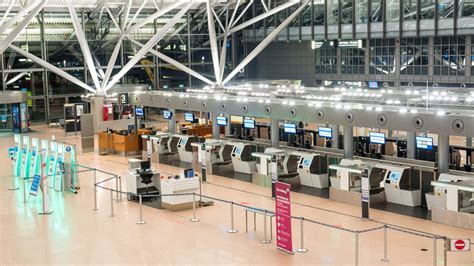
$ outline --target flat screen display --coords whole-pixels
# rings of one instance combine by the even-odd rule
[[[194,114],[192,113],[186,113],[184,114],[185,118],[185,121],[188,122],[194,122]]]
[[[227,117],[222,116],[218,116],[217,119],[217,124],[220,126],[227,126]]]
[[[136,107],[135,112],[137,116],[142,116],[144,115],[144,111],[143,108],[139,107]]]
[[[296,132],[296,125],[291,123],[284,123],[284,132],[286,133],[295,134]]]
[[[303,162],[304,167],[305,166],[309,166],[309,165],[311,161],[308,159],[304,159]]]
[[[368,83],[368,87],[371,88],[378,88],[378,82],[376,81],[369,81]]]
[[[167,120],[171,119],[172,115],[172,112],[165,110],[164,109],[163,114],[164,119],[168,119]]]
[[[384,133],[370,132],[369,133],[370,143],[373,144],[385,144],[385,135]]]
[[[184,177],[187,178],[191,178],[195,177],[194,170],[192,169],[185,169],[184,172]]]
[[[398,182],[400,178],[400,176],[401,176],[399,172],[391,172],[389,178],[391,182]]]
[[[318,133],[319,137],[328,138],[332,138],[332,130],[331,128],[323,127],[318,127]]]
[[[432,150],[433,148],[433,138],[429,137],[416,137],[416,147],[422,149],[428,150]]]
[[[251,119],[244,119],[243,124],[244,128],[249,129],[254,129],[255,127],[255,120]]]

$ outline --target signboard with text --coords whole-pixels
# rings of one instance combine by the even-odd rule
[[[276,205],[275,209],[276,217],[276,234],[277,248],[290,253],[293,253],[292,232],[291,206],[290,195],[290,191],[291,185],[284,183],[280,182],[276,182],[275,186],[276,190]]]

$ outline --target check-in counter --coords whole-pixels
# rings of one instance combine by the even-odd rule
[[[99,132],[99,138],[98,136],[99,144],[99,154],[102,155],[114,154],[113,145],[113,140],[112,133],[107,133],[109,132],[101,131],[103,132]]]
[[[139,147],[139,136],[136,134],[122,135],[114,133],[113,135],[112,133],[113,143],[113,147],[114,153],[119,155],[126,156],[130,156],[138,154],[140,150]]]

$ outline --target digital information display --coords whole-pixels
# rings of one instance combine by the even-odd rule
[[[251,119],[244,119],[243,124],[244,128],[249,129],[254,129],[255,127],[255,120]]]
[[[139,107],[136,107],[135,112],[137,116],[142,116],[144,115],[144,111],[143,108]]]
[[[322,127],[318,127],[318,133],[319,137],[328,138],[332,138],[332,129],[330,128]]]
[[[186,113],[184,114],[185,118],[185,121],[190,122],[194,122],[194,114],[192,113]]]
[[[164,119],[168,119],[167,120],[171,119],[172,115],[172,112],[164,110],[163,113],[163,114]]]
[[[385,135],[384,133],[370,132],[369,133],[370,143],[375,144],[385,144]]]
[[[428,150],[432,150],[433,148],[433,138],[429,137],[416,137],[416,147],[422,149]]]
[[[285,133],[296,134],[296,125],[291,123],[284,123],[284,131]]]
[[[227,126],[227,117],[221,116],[217,116],[217,125],[222,126]]]
[[[371,88],[378,88],[378,82],[376,81],[369,81],[368,83],[368,87]]]

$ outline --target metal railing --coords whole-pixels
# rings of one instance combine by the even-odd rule
[[[209,196],[199,193],[162,194],[160,195],[144,195],[121,191],[121,179],[118,175],[97,169],[81,166],[82,167],[94,171],[94,211],[98,211],[97,192],[97,187],[110,192],[110,217],[114,217],[114,198],[113,194],[116,193],[116,201],[122,201],[122,195],[137,197],[139,205],[139,218],[136,223],[140,225],[147,224],[143,217],[143,198],[159,198],[170,197],[193,196],[192,211],[192,217],[189,222],[197,222],[201,221],[197,218],[196,197],[212,200],[219,202],[229,204],[230,221],[228,233],[237,233],[238,231],[235,226],[234,219],[234,206],[260,213],[264,215],[264,239],[260,242],[265,243],[270,243],[267,233],[267,217],[271,215],[275,215],[274,211],[246,205],[232,201]],[[354,246],[354,264],[359,265],[359,238],[361,234],[366,234],[381,230],[383,231],[383,254],[382,262],[388,262],[388,242],[387,244],[388,231],[391,230],[413,236],[433,240],[433,265],[437,265],[437,241],[442,240],[444,245],[443,260],[443,265],[447,265],[447,237],[411,229],[404,228],[393,225],[383,224],[380,226],[362,230],[355,230],[333,225],[301,216],[291,216],[292,219],[299,221],[300,229],[300,240],[299,247],[295,250],[299,253],[305,253],[309,250],[305,248],[304,235],[304,225],[307,223],[313,224],[353,234],[355,239]],[[103,180],[97,182],[97,172],[111,176]],[[111,188],[104,185],[105,183],[115,179],[115,188]]]

